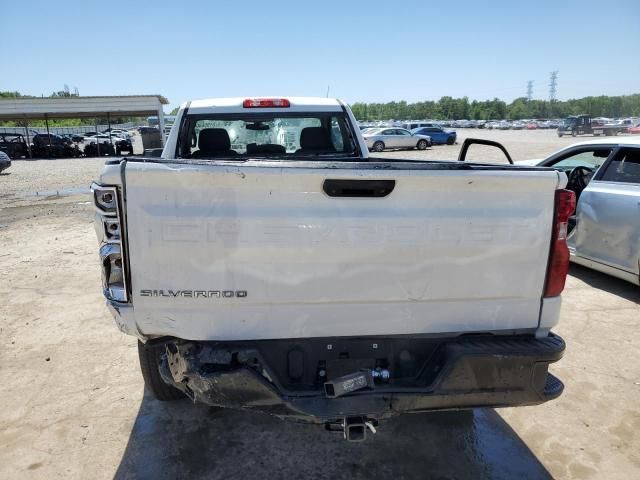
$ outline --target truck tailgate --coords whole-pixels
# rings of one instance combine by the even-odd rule
[[[169,335],[192,340],[234,340],[309,337],[447,333],[530,329],[537,328],[549,249],[557,173],[549,170],[410,170],[294,168],[128,162],[125,171],[126,216],[132,296],[137,326],[145,335]],[[395,188],[388,196],[373,198],[332,198],[322,191],[324,179],[395,179]]]

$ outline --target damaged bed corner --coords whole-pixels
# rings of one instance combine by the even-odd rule
[[[250,350],[233,354],[226,349],[200,349],[192,344],[177,345],[171,342],[165,346],[166,352],[160,365],[160,372],[165,382],[177,387],[195,402],[199,401],[214,406],[233,408],[248,408],[281,404],[281,400],[271,385],[252,369],[245,365],[257,366]]]

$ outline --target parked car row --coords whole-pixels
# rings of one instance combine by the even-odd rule
[[[411,130],[422,127],[459,128],[469,128],[515,130],[557,129],[566,120],[562,119],[527,119],[511,120],[507,119],[497,120],[463,120],[419,120],[401,121],[391,120],[360,123],[360,129],[367,128],[399,127]],[[613,125],[617,125],[627,128],[632,128],[640,124],[640,118],[611,119],[602,117],[597,117],[592,119],[602,124]]]
[[[361,124],[361,128],[384,127],[401,127],[411,131],[416,128],[425,127],[456,128],[482,128],[517,129],[556,129],[562,120],[558,119],[550,120],[509,120],[505,119],[492,121],[484,120],[434,120],[412,121],[392,121],[394,120],[373,122],[365,124]]]
[[[572,116],[565,118],[558,128],[557,132],[559,137],[566,135],[576,136],[579,135],[591,135],[598,136],[602,135],[609,136],[614,136],[620,133],[635,133],[638,129],[639,124],[635,125],[631,119],[617,121],[599,117],[593,118],[589,115],[583,114],[584,115]]]
[[[133,146],[130,134],[125,129],[110,129],[101,132],[89,131],[82,134],[59,134],[36,133],[29,138],[31,144],[29,145],[22,134],[14,133],[0,133],[0,151],[4,151],[12,159],[28,158],[30,148],[32,157],[56,158],[87,156],[120,155],[123,151],[133,155]]]
[[[391,127],[383,127],[360,125],[360,129],[370,151],[380,152],[386,149],[398,149],[405,148],[423,150],[434,145],[443,144],[452,145],[456,143],[457,135],[455,131],[445,129],[435,122],[412,122],[403,124],[403,128]]]
[[[509,130],[526,130],[549,129],[553,129],[557,128],[561,121],[559,120],[521,120],[513,121],[504,120],[500,121],[492,121],[486,122],[482,128],[490,129]]]

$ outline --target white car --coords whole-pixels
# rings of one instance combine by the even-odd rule
[[[365,131],[362,135],[369,150],[377,152],[381,152],[387,149],[411,149],[415,148],[419,150],[423,150],[432,145],[431,139],[428,135],[415,134],[403,128],[393,127]]]
[[[111,131],[112,136],[116,136],[121,138],[124,139],[131,139],[131,134],[126,130],[125,129],[113,128]],[[107,135],[109,134],[109,130],[106,130],[101,133]]]
[[[85,136],[83,142],[85,145],[87,144],[99,142],[100,143],[107,143],[112,142],[114,145],[118,142],[126,142],[127,139],[119,136],[113,133],[110,137],[108,133],[102,133],[90,136]]]
[[[591,140],[574,144],[556,152],[545,159],[515,162],[519,165],[536,165],[561,169],[568,177],[567,188],[575,192],[577,200],[576,209],[569,221],[567,241],[572,261],[625,280],[640,285],[640,183],[640,137],[617,137]]]
[[[122,138],[129,139],[131,139],[132,135],[129,132],[129,131],[122,129],[115,129],[114,128],[113,133]]]

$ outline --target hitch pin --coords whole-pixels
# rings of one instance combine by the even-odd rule
[[[368,421],[364,421],[365,424],[374,435],[375,433],[376,435],[377,431],[372,422]]]

